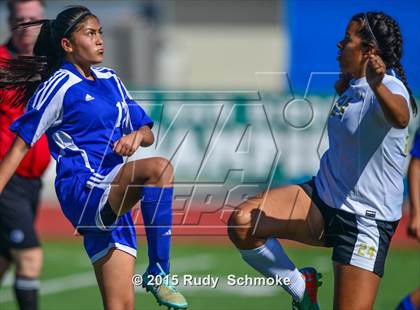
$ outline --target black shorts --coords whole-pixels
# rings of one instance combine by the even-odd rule
[[[391,239],[397,227],[399,221],[390,222],[372,219],[354,214],[335,208],[330,207],[322,201],[317,192],[314,179],[299,185],[311,199],[321,212],[323,216],[325,224],[324,234],[325,238],[325,246],[329,247],[333,247],[332,260],[339,263],[353,265],[370,271],[382,277],[384,273],[384,266]]]
[[[27,179],[14,174],[0,196],[0,254],[8,259],[11,259],[10,253],[10,249],[24,249],[41,246],[40,245],[34,226],[34,221],[38,206],[42,184],[40,179]]]

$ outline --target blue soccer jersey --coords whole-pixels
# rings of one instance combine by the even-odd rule
[[[139,105],[129,95],[126,89],[113,70],[105,68],[91,68],[95,80],[87,80],[70,62],[65,62],[61,68],[51,77],[40,85],[30,100],[25,114],[13,123],[10,129],[18,134],[28,145],[33,145],[45,131],[48,138],[51,154],[57,162],[57,180],[71,176],[77,175],[81,181],[92,187],[104,178],[104,171],[109,171],[117,165],[123,162],[123,158],[112,150],[113,144],[123,136],[146,125],[152,126],[153,122]]]

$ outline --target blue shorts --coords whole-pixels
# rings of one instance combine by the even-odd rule
[[[135,229],[130,211],[117,219],[116,223],[110,226],[105,227],[102,222],[100,215],[101,210],[107,202],[112,182],[122,165],[120,165],[96,175],[96,182],[85,182],[77,176],[56,181],[56,192],[63,212],[75,228],[84,238],[84,246],[89,257],[92,263],[94,263],[106,255],[113,248],[119,249],[135,257],[137,253],[136,238]]]

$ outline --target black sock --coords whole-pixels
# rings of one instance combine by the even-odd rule
[[[38,292],[40,287],[40,283],[38,278],[32,278],[21,276],[16,276],[15,281],[14,288],[16,297],[20,310],[34,310],[38,309]]]

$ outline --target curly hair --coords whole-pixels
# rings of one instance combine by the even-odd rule
[[[368,12],[354,15],[351,20],[359,22],[361,25],[358,34],[362,40],[362,44],[366,45],[373,44],[377,48],[379,55],[385,63],[387,69],[393,69],[397,72],[397,77],[403,82],[410,95],[410,101],[413,113],[417,114],[417,104],[410,88],[409,88],[405,73],[401,64],[401,60],[403,53],[403,40],[399,25],[393,18],[382,12]]]

